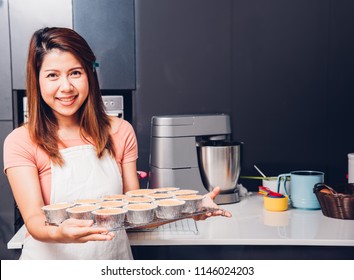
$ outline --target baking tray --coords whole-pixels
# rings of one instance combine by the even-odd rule
[[[122,225],[123,226],[107,229],[110,231],[116,231],[126,229],[124,230],[131,231],[138,231],[143,230],[147,231],[149,230],[153,230],[157,227],[165,224],[189,218],[193,218],[193,217],[211,212],[217,211],[222,209],[218,208],[206,207],[202,207],[202,208],[195,212],[191,213],[182,213],[177,217],[173,219],[162,219],[157,217],[155,212],[154,217],[152,221],[148,223],[136,224],[129,223],[126,219]],[[51,223],[47,222],[44,222],[48,225],[59,226],[59,224]],[[92,225],[96,227],[96,224]]]
[[[177,236],[193,234],[198,236],[199,232],[196,221],[193,219],[181,219],[176,221],[166,223],[157,227],[151,228],[134,228],[125,230],[130,234],[133,234],[133,239],[139,239],[142,235],[144,239],[152,239],[156,238],[156,234],[160,236]]]
[[[138,224],[134,224],[127,222],[129,221],[124,221],[124,222],[121,227],[113,228],[109,229],[109,231],[115,231],[124,229],[128,231],[153,230],[157,227],[162,225],[184,219],[191,218],[192,218],[199,215],[205,214],[209,212],[213,212],[219,210],[221,210],[217,208],[204,207],[193,213],[182,213],[177,217],[173,219],[163,219],[156,217],[155,213],[152,221],[148,223]]]

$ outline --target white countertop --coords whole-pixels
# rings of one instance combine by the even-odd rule
[[[161,227],[156,230],[143,232],[128,232],[129,239],[132,246],[158,245],[249,245],[280,245],[335,246],[354,246],[354,220],[344,220],[325,217],[320,210],[308,210],[292,209],[282,212],[271,212],[263,209],[263,196],[254,193],[234,204],[224,205],[220,207],[232,212],[233,218],[219,217],[215,217],[202,221],[195,222],[191,219],[181,221]],[[23,226],[16,235],[8,242],[8,249],[18,249],[22,248],[25,229]]]

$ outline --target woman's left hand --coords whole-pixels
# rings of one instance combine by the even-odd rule
[[[197,221],[200,220],[204,220],[208,218],[213,216],[217,216],[232,217],[232,214],[228,211],[221,209],[220,208],[214,201],[215,197],[220,193],[220,189],[219,187],[215,187],[212,191],[207,194],[203,200],[203,207],[212,208],[217,209],[217,210],[203,214],[193,217],[193,219]]]

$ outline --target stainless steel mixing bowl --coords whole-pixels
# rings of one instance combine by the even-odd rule
[[[207,190],[212,191],[215,187],[219,186],[222,194],[230,193],[234,192],[237,187],[237,183],[240,173],[240,151],[242,143],[238,142],[224,141],[207,141],[209,142],[200,143],[197,147],[199,166],[203,183]]]

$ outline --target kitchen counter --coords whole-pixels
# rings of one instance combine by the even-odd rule
[[[354,246],[354,220],[344,220],[329,218],[323,215],[321,210],[308,210],[292,209],[282,212],[270,212],[263,209],[263,196],[250,193],[247,197],[243,197],[240,202],[233,204],[225,205],[221,205],[221,207],[231,212],[233,217],[229,218],[223,217],[215,217],[202,221],[195,222],[191,219],[180,221],[176,223],[165,225],[155,230],[140,232],[128,232],[131,246],[169,246],[192,245],[273,245],[300,246]],[[22,249],[25,227],[22,227],[16,235],[8,242],[8,249]]]
[[[137,246],[146,245],[302,245],[325,246],[354,246],[354,220],[343,220],[325,217],[320,210],[308,210],[292,209],[282,212],[271,212],[263,209],[263,196],[256,194],[250,194],[247,198],[243,198],[240,202],[233,204],[225,205],[221,205],[221,207],[231,212],[233,217],[229,218],[223,217],[215,217],[202,221],[196,222],[197,232],[190,230],[190,234],[176,234],[156,231],[149,233],[129,233],[130,243]]]

